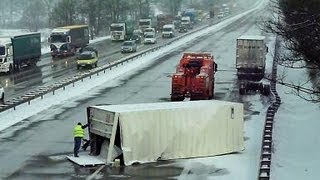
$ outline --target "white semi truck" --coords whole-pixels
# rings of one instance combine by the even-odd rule
[[[239,90],[240,94],[244,94],[248,91],[252,90],[254,91],[259,90],[262,94],[268,95],[270,91],[269,89],[269,85],[265,85],[260,82],[263,77],[264,77],[265,73],[266,59],[266,55],[268,51],[265,40],[265,36],[242,36],[237,39],[236,50],[236,62],[237,76],[240,82]]]
[[[237,152],[244,150],[244,139],[243,141],[244,122],[243,105],[239,103],[211,100],[205,100],[201,101],[171,102],[152,103],[92,106],[87,108],[87,115],[89,126],[89,135],[91,143],[90,148],[90,152],[91,156],[80,154],[80,157],[67,157],[72,161],[80,165],[107,164],[111,164],[114,160],[119,158],[124,165],[131,165],[135,163],[144,163],[155,162],[159,160],[165,160],[182,158],[205,157]]]
[[[139,29],[140,29],[144,32],[145,29],[148,28],[152,28],[152,19],[148,18],[144,19],[140,19],[139,22]]]

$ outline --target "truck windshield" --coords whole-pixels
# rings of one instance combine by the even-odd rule
[[[150,22],[146,21],[147,22],[143,21],[138,23],[140,24],[138,25],[150,25]]]
[[[145,35],[145,38],[154,38],[154,36],[152,35]]]
[[[145,32],[153,32],[153,29],[145,29]]]
[[[0,55],[5,55],[5,47],[4,46],[0,46]]]
[[[67,51],[68,49],[68,45],[67,44],[63,44],[62,46],[61,44],[60,50],[63,51]]]
[[[123,26],[111,26],[110,29],[110,31],[123,31],[124,27],[123,29]]]
[[[170,28],[163,28],[163,31],[167,32],[173,30]]]
[[[188,21],[190,20],[181,20],[181,22],[186,23],[190,22]]]
[[[51,43],[62,43],[67,42],[67,36],[65,35],[51,35]]]

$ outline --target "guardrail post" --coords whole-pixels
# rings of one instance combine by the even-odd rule
[[[65,90],[65,86],[63,86],[63,90]]]
[[[43,95],[41,95],[41,99],[43,99]]]
[[[28,105],[30,105],[30,101],[28,101]]]
[[[55,90],[53,90],[53,95],[55,95]]]
[[[74,86],[74,81],[72,84],[73,88]]]

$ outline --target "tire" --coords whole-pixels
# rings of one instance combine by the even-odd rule
[[[271,86],[266,84],[264,85],[263,86],[263,95],[268,96],[269,96],[271,92],[270,87]]]
[[[95,64],[95,67],[97,67],[97,61]]]
[[[9,69],[8,73],[13,73],[13,69],[14,71],[12,64],[9,65]]]
[[[4,103],[4,93],[2,93],[0,101],[3,105]]]
[[[246,92],[244,87],[240,87],[239,89],[239,93],[240,95],[244,95],[245,93]]]
[[[81,69],[80,68],[79,64],[77,67],[77,70]]]

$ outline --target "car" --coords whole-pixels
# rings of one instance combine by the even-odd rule
[[[135,41],[131,40],[132,41],[124,41],[121,47],[121,51],[122,53],[131,52],[136,52],[137,50],[137,45]]]
[[[131,40],[133,40],[137,43],[141,43],[142,38],[141,35],[135,34],[133,34],[131,38]]]
[[[1,85],[0,83],[0,101],[3,105],[4,103],[4,89]]]
[[[94,51],[90,51],[86,50],[88,51],[83,51],[77,59],[77,69],[80,69],[80,67],[84,67],[88,66],[92,68],[95,67],[97,67],[98,59],[97,53]]]
[[[155,44],[157,41],[156,37],[154,37],[156,36],[152,34],[148,34],[144,36],[144,44]]]
[[[179,33],[186,33],[188,31],[186,26],[181,26],[179,29]]]
[[[222,17],[226,17],[225,16],[224,12],[219,12],[217,16],[219,19],[224,18]]]

